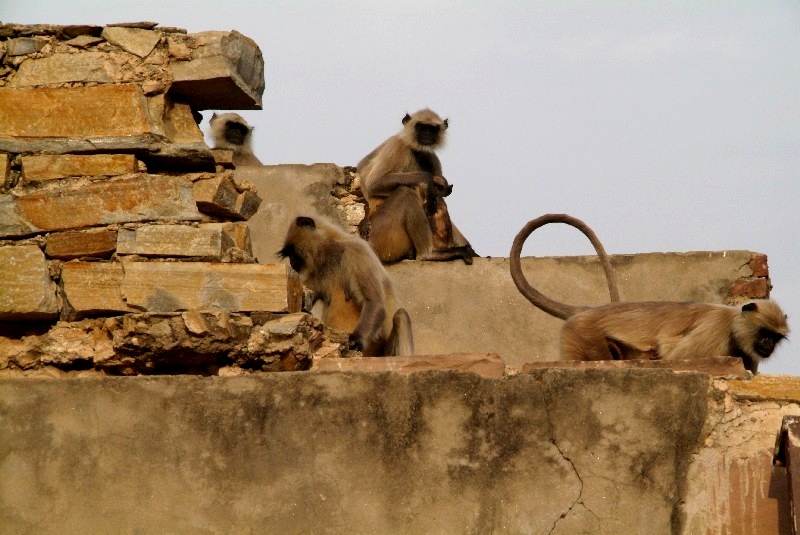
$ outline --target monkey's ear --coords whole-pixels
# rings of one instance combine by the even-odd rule
[[[407,113],[402,120],[402,124],[404,125],[408,123],[411,119],[411,116]]]
[[[443,120],[443,125],[442,129],[445,130],[448,128],[448,120],[447,118]]]
[[[312,229],[316,228],[315,222],[313,218],[305,216],[297,217],[296,222],[297,226],[302,227],[308,227]]]
[[[745,312],[756,312],[758,309],[757,303],[753,302],[749,302],[742,306],[742,311]]]
[[[217,114],[214,112],[211,117],[209,121],[214,120],[217,118]]]

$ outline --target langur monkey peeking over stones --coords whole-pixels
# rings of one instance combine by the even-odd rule
[[[290,224],[283,247],[277,254],[282,258],[288,258],[292,268],[299,273],[302,281],[315,295],[315,309],[321,308],[321,319],[324,324],[334,329],[350,332],[350,349],[362,351],[365,356],[397,356],[412,355],[414,351],[410,317],[405,309],[397,307],[392,283],[382,264],[366,241],[339,228],[332,223],[319,218],[299,216]]]
[[[452,187],[442,175],[441,163],[435,151],[443,145],[448,122],[429,109],[423,109],[411,115],[406,114],[402,121],[403,128],[397,135],[390,137],[360,161],[357,168],[362,180],[362,191],[369,205],[368,218],[370,227],[369,242],[382,262],[391,263],[406,259],[435,260],[443,261],[460,258],[468,265],[476,254],[467,240],[452,223],[443,198],[451,193]]]
[[[235,167],[250,166],[262,166],[261,162],[253,153],[251,142],[253,128],[239,115],[235,113],[226,113],[218,115],[214,112],[210,120],[211,133],[215,148],[233,149],[233,163]]]
[[[756,374],[760,360],[770,357],[778,343],[786,338],[789,332],[786,315],[775,302],[768,300],[753,300],[740,306],[687,302],[616,302],[596,307],[574,306],[555,301],[536,290],[528,282],[521,270],[520,257],[524,242],[533,231],[546,224],[554,222],[566,223],[584,232],[594,234],[584,222],[563,214],[547,214],[527,223],[515,237],[510,255],[511,275],[520,292],[537,307],[555,317],[566,320],[561,333],[561,356],[563,360],[696,359],[718,356],[731,356],[741,358],[746,369]],[[609,260],[601,245],[592,240],[608,280],[613,302],[616,289]]]

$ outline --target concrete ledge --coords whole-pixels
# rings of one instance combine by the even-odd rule
[[[498,378],[503,376],[505,372],[505,365],[499,355],[493,354],[460,354],[399,357],[375,357],[329,358],[315,359],[311,371],[344,371],[377,372],[391,371],[404,374],[422,371],[436,370],[443,371],[447,370],[467,372],[473,372],[488,378]]]
[[[547,368],[596,369],[665,369],[677,372],[698,372],[707,374],[714,377],[748,379],[751,375],[745,370],[742,359],[738,358],[721,356],[710,358],[665,361],[653,360],[607,361],[593,361],[587,362],[575,361],[535,362],[523,364],[522,372],[530,372],[537,369]]]
[[[293,373],[221,378],[196,377],[40,379],[0,378],[0,525],[41,534],[71,532],[160,532],[165,525],[175,532],[229,533],[268,530],[283,533],[624,533],[668,534],[682,531],[680,508],[690,453],[695,447],[706,416],[707,375],[653,370],[619,371],[558,369],[499,379],[486,379],[472,373],[422,372],[403,376],[395,373]]]

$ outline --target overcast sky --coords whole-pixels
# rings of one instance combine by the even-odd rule
[[[236,29],[256,41],[264,54],[266,86],[263,111],[241,112],[254,127],[255,153],[266,164],[331,162],[351,166],[400,127],[402,115],[426,106],[449,118],[448,145],[440,154],[445,176],[455,187],[447,202],[453,219],[482,256],[507,256],[515,234],[527,220],[549,212],[566,212],[591,224],[610,253],[744,249],[767,253],[774,289],[772,297],[786,309],[798,338],[800,311],[800,211],[800,4],[797,0],[655,1],[424,2],[222,1],[154,1],[118,2],[0,0],[0,20],[6,23],[99,24],[148,20],[195,31]],[[591,254],[591,247],[577,230],[548,225],[528,240],[524,255]],[[800,342],[789,342],[760,367],[762,372],[800,374]]]

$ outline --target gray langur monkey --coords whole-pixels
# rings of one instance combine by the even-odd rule
[[[460,258],[467,264],[472,264],[472,258],[478,256],[466,239],[451,221],[443,198],[451,193],[452,187],[443,176],[441,164],[435,151],[443,145],[448,122],[429,109],[423,109],[411,115],[406,114],[402,121],[403,130],[385,141],[361,160],[357,166],[362,182],[362,190],[369,206],[368,219],[370,227],[369,242],[382,262],[391,263],[406,259],[435,260],[443,261]]]
[[[315,309],[320,305],[322,322],[329,327],[350,333],[350,349],[362,351],[365,356],[395,356],[412,355],[414,351],[411,320],[406,310],[398,307],[392,283],[385,269],[369,245],[362,238],[348,233],[334,224],[321,218],[299,216],[290,224],[283,247],[277,254],[282,258],[288,258],[292,268],[299,273],[302,281],[315,295]]]
[[[215,148],[229,149],[233,150],[233,163],[235,167],[250,166],[262,166],[261,162],[254,154],[251,144],[253,128],[237,113],[227,113],[219,114],[214,113],[210,119],[211,133]]]
[[[563,360],[696,359],[717,356],[731,356],[741,358],[746,369],[756,374],[760,360],[770,357],[778,343],[785,339],[789,332],[786,315],[775,302],[768,300],[752,300],[740,306],[689,302],[614,302],[596,307],[574,306],[555,301],[533,288],[522,273],[520,257],[524,242],[533,231],[546,224],[556,222],[565,223],[579,229],[589,237],[596,249],[607,278],[613,301],[618,301],[612,270],[608,257],[591,230],[583,222],[565,214],[547,214],[527,223],[515,237],[510,255],[511,275],[519,291],[534,305],[552,316],[566,320],[561,333],[561,356]]]

